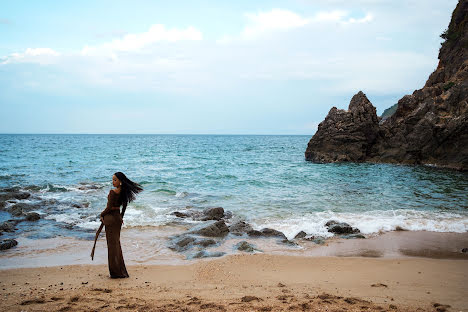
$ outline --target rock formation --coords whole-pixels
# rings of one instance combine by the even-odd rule
[[[439,54],[439,63],[437,69],[431,74],[423,88],[415,91],[399,100],[396,112],[380,124],[373,105],[369,101],[364,93],[360,92],[353,97],[347,111],[333,107],[310,141],[305,154],[306,160],[317,162],[339,162],[343,161],[362,162],[378,162],[416,164],[428,164],[468,171],[468,0],[460,0],[454,11],[448,29],[440,36],[446,40],[442,45]]]
[[[348,111],[340,110],[335,107],[331,109],[324,121],[319,124],[318,130],[309,143],[306,153],[306,159],[318,162],[365,161],[377,137],[379,129],[379,121],[376,114],[376,110],[364,94],[360,92],[354,95],[350,103]]]

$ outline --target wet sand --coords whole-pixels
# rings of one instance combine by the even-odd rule
[[[366,239],[342,239],[336,238],[327,240],[323,246],[310,241],[296,240],[296,246],[278,243],[278,239],[234,237],[228,237],[220,246],[210,247],[205,250],[225,252],[227,254],[238,254],[235,245],[244,239],[266,254],[320,257],[328,256],[347,257],[401,258],[410,257],[422,257],[444,259],[463,259],[468,260],[468,253],[461,253],[462,248],[468,248],[468,233],[452,233],[397,231],[374,236],[370,236]],[[78,264],[107,264],[107,253],[105,236],[101,235],[97,245],[94,262],[89,259],[93,241],[81,240],[65,237],[38,240],[19,237],[17,246],[9,250],[0,252],[0,269],[51,266]],[[126,264],[131,265],[145,264],[149,265],[156,264],[189,264],[198,260],[186,260],[186,255],[168,249],[168,237],[176,232],[172,229],[163,231],[150,227],[136,228],[122,230],[121,241]]]
[[[232,255],[221,258],[198,261],[189,265],[140,265],[128,267],[130,279],[109,279],[106,265],[74,265],[70,266],[0,270],[1,300],[0,311],[200,311],[281,311],[285,310],[300,311],[438,311],[468,311],[468,262],[464,260],[449,260],[416,258],[394,259],[283,256],[278,255],[255,254],[251,255]]]

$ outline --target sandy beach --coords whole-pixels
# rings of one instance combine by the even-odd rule
[[[468,311],[468,286],[466,282],[468,275],[468,262],[464,260],[409,258],[396,259],[352,257],[311,257],[258,254],[248,255],[241,254],[193,262],[188,265],[128,265],[129,279],[109,279],[107,265],[78,265],[35,268],[10,269],[0,271],[1,289],[1,311],[216,311],[308,311]]]

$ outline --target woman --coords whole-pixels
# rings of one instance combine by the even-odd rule
[[[108,265],[111,278],[122,278],[129,277],[125,266],[120,243],[120,233],[127,204],[135,199],[135,195],[144,189],[138,184],[130,180],[121,172],[116,172],[113,176],[112,181],[115,188],[109,191],[107,205],[105,210],[101,212],[100,220],[105,226],[108,254]],[[120,207],[122,205],[122,211],[120,214]]]

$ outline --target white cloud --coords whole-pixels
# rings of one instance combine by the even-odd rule
[[[346,11],[338,10],[334,10],[332,11],[325,11],[319,12],[311,19],[315,22],[337,22],[341,21],[347,16],[347,12]]]
[[[245,13],[244,15],[248,20],[248,24],[239,35],[235,36],[231,35],[224,35],[216,42],[223,44],[229,43],[236,40],[255,39],[262,36],[276,32],[282,32],[305,27],[315,24],[328,23],[333,23],[344,26],[354,24],[361,24],[371,22],[374,18],[372,14],[368,12],[363,18],[357,18],[351,17],[349,12],[342,10],[321,11],[310,17],[304,17],[291,11],[283,9],[273,9],[269,11],[256,13]]]
[[[96,46],[90,46],[86,45],[81,51],[83,55],[107,54],[114,58],[115,58],[115,52],[134,52],[139,51],[158,42],[194,41],[202,40],[203,37],[201,32],[194,27],[190,26],[185,29],[167,29],[163,24],[155,24],[150,27],[148,31],[142,33],[130,34],[125,35],[120,39],[116,39],[106,43]]]
[[[360,24],[370,22],[373,20],[373,15],[369,13],[368,13],[362,18],[358,19],[350,17],[349,19],[342,21],[345,24]]]
[[[301,27],[309,23],[310,20],[302,17],[295,13],[287,10],[279,9],[272,9],[271,11],[265,12],[260,12],[256,14],[248,13],[244,14],[250,22],[250,25],[246,26],[243,31],[243,36],[248,37],[253,37],[255,36],[271,30],[284,30]]]
[[[73,79],[91,87],[136,91],[184,92],[201,94],[213,91],[221,92],[238,89],[269,85],[310,84],[310,88],[326,94],[345,93],[363,89],[378,93],[396,92],[421,85],[421,79],[426,79],[437,60],[437,47],[432,50],[407,40],[401,29],[414,29],[419,25],[412,16],[402,15],[398,21],[385,10],[372,9],[372,13],[356,8],[338,10],[334,7],[299,14],[289,10],[277,9],[245,14],[246,22],[235,35],[222,38],[227,45],[203,39],[202,33],[193,26],[184,28],[168,28],[160,24],[153,25],[143,32],[123,35],[117,40],[106,40],[94,46],[87,46],[72,53],[62,55],[51,49],[28,49],[23,53],[16,53],[5,57],[3,63],[26,62],[51,62],[56,59],[54,71],[67,73],[64,79]],[[431,37],[425,34],[424,40]],[[49,83],[45,79],[41,84]],[[367,26],[372,21],[372,27]]]
[[[309,20],[316,23],[325,22],[333,22],[338,23],[342,25],[357,24],[367,23],[372,21],[374,17],[371,13],[367,13],[364,17],[360,18],[349,17],[349,12],[342,10],[335,10],[331,11],[326,11],[318,12],[314,17]]]
[[[28,48],[22,53],[13,53],[8,56],[4,57],[2,63],[0,64],[17,63],[22,63],[29,62],[33,63],[46,64],[51,63],[53,58],[61,55],[60,53],[50,48]]]

